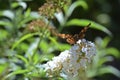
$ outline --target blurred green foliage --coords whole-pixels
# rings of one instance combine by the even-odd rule
[[[26,2],[20,1],[9,0],[4,3],[8,3],[8,5],[4,6],[5,5],[0,5],[1,8],[0,13],[0,79],[3,80],[39,80],[50,80],[49,78],[44,75],[46,74],[44,71],[42,67],[39,66],[43,64],[49,60],[51,60],[55,55],[59,55],[60,52],[70,48],[70,45],[66,43],[62,43],[57,37],[51,35],[51,33],[46,28],[41,31],[31,32],[27,31],[27,24],[31,21],[37,19],[39,19],[44,16],[39,16],[38,12],[33,11],[32,12],[30,7],[27,7],[27,0]],[[114,67],[112,66],[107,65],[106,63],[110,61],[113,61],[114,58],[120,58],[120,52],[116,48],[106,46],[108,45],[110,41],[110,37],[105,37],[104,39],[98,38],[96,38],[95,43],[97,47],[97,54],[93,61],[93,62],[86,72],[87,77],[89,78],[102,77],[102,75],[107,74],[112,74],[118,77],[120,77],[120,71]],[[93,28],[102,32],[105,32],[108,36],[112,36],[112,34],[105,26],[101,25],[96,22],[92,20],[80,18],[70,18],[74,13],[77,7],[82,7],[83,11],[89,11],[90,7],[91,6],[86,3],[91,3],[85,0],[78,0],[76,1],[71,3],[71,5],[64,8],[63,12],[59,12],[61,13],[55,15],[56,19],[57,20],[47,21],[49,26],[49,24],[53,24],[56,26],[55,22],[56,23],[58,23],[56,28],[61,32],[66,28],[74,26],[76,26],[80,27],[88,25],[90,23],[92,24],[90,28]],[[57,76],[52,78],[52,80],[65,80],[59,76]],[[35,1],[31,1],[33,2],[37,2],[37,0]],[[1,4],[3,2],[1,1],[0,1]],[[7,7],[5,6],[9,6],[9,8]],[[28,0],[28,2],[29,4],[29,0]]]
[[[119,71],[114,67],[110,65],[105,64],[114,60],[114,56],[116,58],[120,58],[120,54],[119,50],[115,49],[117,48],[112,47],[108,47],[109,41],[110,43],[110,38],[108,37],[104,37],[106,38],[102,39],[99,37],[98,36],[95,40],[96,45],[97,49],[97,53],[96,58],[95,56],[93,62],[90,67],[91,68],[89,68],[87,73],[89,77],[93,77],[100,76],[106,74],[113,74],[117,76],[118,77],[120,77],[120,71]],[[107,80],[107,77],[106,78]]]

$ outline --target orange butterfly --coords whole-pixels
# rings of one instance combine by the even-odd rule
[[[88,25],[81,30],[79,34],[72,35],[68,34],[63,34],[59,33],[58,36],[64,39],[66,39],[66,41],[70,44],[74,44],[80,39],[84,38],[85,37],[85,33],[91,24],[90,22]]]

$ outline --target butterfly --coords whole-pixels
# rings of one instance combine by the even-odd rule
[[[66,41],[70,44],[74,44],[80,39],[84,38],[85,37],[85,33],[91,24],[90,22],[88,25],[81,30],[79,34],[72,35],[68,34],[63,34],[59,33],[58,36],[61,38],[66,39]]]

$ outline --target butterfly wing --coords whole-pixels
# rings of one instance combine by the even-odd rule
[[[79,34],[79,39],[81,39],[85,37],[85,33],[91,24],[90,22],[86,27],[83,28]]]
[[[68,34],[62,34],[60,33],[56,36],[62,37],[60,38],[66,39],[66,41],[70,44],[75,44],[77,40],[78,41],[80,39],[84,38],[85,37],[85,33],[91,24],[90,22],[88,25],[81,30],[79,34],[72,35]]]

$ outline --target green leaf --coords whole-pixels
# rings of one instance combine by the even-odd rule
[[[30,33],[25,35],[16,42],[13,44],[12,49],[13,49],[23,41],[26,39],[27,39],[35,35],[39,35],[39,33],[37,32],[35,33]]]
[[[66,23],[66,26],[74,26],[72,25],[81,26],[87,26],[90,22],[91,24],[90,28],[93,28],[104,32],[110,36],[112,36],[112,34],[108,29],[101,25],[93,21],[85,19],[73,19],[69,21]]]
[[[91,78],[102,75],[107,74],[112,74],[118,77],[120,77],[120,71],[114,67],[110,66],[105,66],[100,68],[96,69],[98,68],[88,69],[87,72],[87,76]]]
[[[42,62],[50,60],[54,57],[54,54],[44,54],[40,56],[39,61],[40,62]]]
[[[15,56],[23,61],[24,61],[25,64],[28,65],[28,60],[23,56],[16,54]]]
[[[111,39],[109,37],[105,37],[102,42],[102,48],[106,48]]]
[[[86,2],[82,0],[81,0],[74,2],[70,7],[67,12],[66,15],[69,17],[75,9],[76,7],[81,6],[86,10],[88,9],[88,6]]]
[[[0,64],[0,74],[2,74],[8,66],[8,63],[3,63],[5,64]]]
[[[5,75],[5,79],[6,79],[14,75],[19,74],[23,74],[27,72],[29,72],[29,70],[25,69],[27,70],[17,70],[11,73],[6,76]]]
[[[27,42],[22,42],[21,45],[20,43],[18,48],[17,46],[18,53],[19,51],[19,50],[23,52],[26,52],[29,46],[30,45],[25,43]]]
[[[0,22],[0,26],[8,26],[12,27],[13,26],[11,22],[1,21]]]
[[[20,6],[24,9],[26,9],[27,5],[25,2],[16,2],[12,3],[11,7],[14,8],[16,8]]]
[[[10,7],[15,8],[19,6],[19,3],[17,2],[15,2],[10,5],[12,6]]]
[[[29,17],[28,18],[24,18],[26,19],[20,21],[18,27],[19,28],[28,22],[34,19],[35,18]]]
[[[109,56],[106,56],[104,57],[98,61],[97,65],[100,66],[101,66],[105,63],[108,62],[113,61],[113,57]]]
[[[105,54],[109,54],[115,56],[116,58],[120,58],[120,54],[119,50],[118,50],[115,48],[111,47],[106,49],[107,53]]]
[[[58,45],[56,39],[52,37],[49,37],[50,40],[56,45]]]
[[[43,80],[47,80],[47,79],[42,79],[43,78],[41,77],[45,77],[46,75],[46,73],[44,69],[40,67],[39,66],[37,70],[37,66],[35,70],[31,70],[33,71],[26,75],[28,76],[35,77],[39,77],[40,78]]]
[[[98,74],[101,75],[105,74],[109,74],[109,73],[114,75],[120,78],[120,71],[117,69],[111,66],[106,66],[108,67],[103,67],[99,69]]]
[[[46,54],[47,52],[48,54],[48,49],[50,48],[50,44],[49,46],[48,43],[44,40],[42,40],[39,47],[41,48],[42,52]],[[50,51],[49,50],[49,52],[50,52]]]
[[[4,19],[11,20],[14,18],[14,13],[10,10],[2,10],[4,11],[0,11],[0,17],[4,17]]]
[[[1,28],[0,33],[0,41],[4,40],[5,38],[6,40],[9,34],[6,30],[2,30]]]
[[[38,58],[38,55],[35,53],[37,53],[38,45],[40,44],[41,40],[41,38],[35,38],[35,41],[31,43],[31,44],[26,52],[26,57],[28,57],[29,62],[30,62],[34,63],[34,59],[35,60],[38,60],[34,58],[36,58],[36,54]],[[33,62],[32,62],[32,61],[33,61]]]
[[[62,27],[64,25],[66,21],[65,18],[64,14],[61,12],[57,14],[55,14],[55,16],[56,18]]]
[[[69,49],[70,47],[70,45],[66,44],[61,44],[57,42],[54,38],[50,37],[48,38],[50,39],[53,44],[54,42],[54,46],[55,44],[57,48],[62,51],[66,49]]]
[[[28,8],[23,16],[21,17],[25,18],[19,22],[18,28],[19,28],[28,22],[29,22],[34,19],[36,19],[34,17],[30,16],[31,9],[29,8]]]
[[[25,17],[29,17],[30,15],[31,10],[32,9],[28,8],[25,13]]]
[[[12,22],[6,21],[0,21],[0,27],[4,27],[7,31],[11,32],[13,30],[13,26]]]
[[[92,78],[98,75],[97,72],[97,68],[93,66],[93,68],[88,68],[88,70],[86,70],[86,73],[87,77]]]

